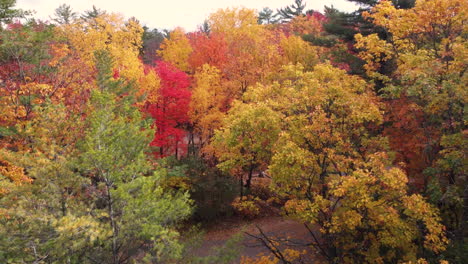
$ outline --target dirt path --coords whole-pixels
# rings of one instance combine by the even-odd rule
[[[218,246],[222,246],[231,237],[239,232],[243,233],[244,239],[242,243],[243,247],[241,251],[241,256],[246,256],[252,258],[257,257],[260,255],[270,255],[270,252],[257,240],[244,233],[249,233],[257,236],[260,234],[257,228],[258,225],[268,237],[273,237],[292,238],[295,242],[302,243],[306,243],[309,239],[307,231],[303,225],[295,221],[278,216],[260,218],[249,221],[236,219],[227,220],[207,229],[202,247],[195,253],[200,256],[205,256],[209,255],[212,248]],[[298,246],[297,249],[302,250],[307,249],[305,246]],[[240,258],[239,260],[234,263],[240,263]]]

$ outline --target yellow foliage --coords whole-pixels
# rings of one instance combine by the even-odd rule
[[[159,97],[158,91],[160,87],[160,79],[156,72],[152,69],[148,69],[148,71],[137,81],[139,89],[136,94],[137,97],[145,97],[145,100],[138,103],[137,104],[141,107],[145,104],[147,103],[152,104],[156,104],[160,98]]]
[[[285,64],[299,64],[303,65],[306,70],[311,70],[315,64],[317,64],[319,60],[318,54],[321,52],[319,47],[316,47],[311,45],[298,36],[293,35],[288,37],[283,36],[281,39],[280,46],[283,52],[283,56],[285,57]]]
[[[359,52],[359,55],[366,63],[364,67],[368,75],[372,77],[379,78],[384,78],[384,76],[378,74],[376,71],[379,67],[381,63],[390,60],[392,57],[392,48],[390,44],[379,38],[377,34],[372,34],[365,37],[359,33],[355,35],[356,42],[355,46],[360,49],[364,48],[367,50]]]
[[[11,85],[8,89],[0,89],[0,112],[2,113],[0,116],[0,123],[7,127],[10,126],[12,127],[18,124],[24,123],[24,121],[30,120],[33,116],[33,106],[46,102],[44,101],[52,96],[56,96],[57,90],[49,84],[45,84],[34,82],[29,82],[30,78],[26,77],[27,82],[20,84],[8,84]]]
[[[226,37],[228,43],[230,43],[237,40],[240,35],[245,35],[248,37],[252,38],[260,36],[259,32],[262,30],[262,26],[257,24],[257,16],[256,11],[252,9],[242,8],[229,8],[225,9],[220,9],[216,12],[211,14],[208,19],[209,24],[212,32],[217,33],[223,33]]]
[[[111,230],[107,228],[103,228],[102,224],[90,215],[86,216],[80,216],[68,215],[58,219],[53,219],[52,222],[59,234],[59,239],[62,238],[66,240],[75,237],[85,237],[90,240],[91,243],[99,239],[105,239],[111,235]],[[105,217],[106,215],[104,214],[100,217]]]
[[[292,31],[300,35],[316,35],[320,34],[323,30],[323,22],[318,20],[313,17],[303,16],[295,16],[288,24]]]
[[[416,219],[420,220],[424,223],[427,230],[427,234],[425,235],[424,246],[428,249],[436,253],[439,253],[445,250],[448,243],[448,239],[444,236],[445,231],[445,227],[440,223],[441,219],[438,213],[438,210],[425,201],[423,197],[417,194],[413,194],[413,195],[402,198],[407,209],[406,214]]]
[[[281,131],[275,136],[269,134],[269,139],[274,141],[271,160],[266,159],[269,163],[268,173],[272,176],[274,190],[289,197],[289,201],[284,205],[288,215],[313,226],[318,225],[326,246],[332,249],[340,250],[339,260],[344,263],[354,263],[357,255],[361,262],[376,263],[416,260],[418,245],[414,243],[415,239],[424,238],[425,247],[437,253],[446,248],[447,242],[437,211],[426,202],[409,195],[407,188],[408,178],[402,170],[391,165],[389,157],[385,152],[384,140],[370,137],[366,127],[370,124],[379,125],[383,120],[383,115],[379,101],[366,82],[358,77],[348,75],[345,71],[337,69],[328,64],[317,64],[311,72],[305,71],[301,65],[287,65],[276,77],[277,81],[270,85],[257,85],[250,88],[244,96],[244,103],[240,109],[245,111],[250,107],[268,107],[272,112],[281,116]],[[253,151],[253,145],[244,145],[241,150],[235,149],[230,153],[237,151],[253,156],[258,155],[263,151]],[[245,129],[235,137],[238,142],[243,142],[242,137],[249,134]],[[422,221],[428,233],[421,233],[418,224]],[[233,127],[233,119],[226,124],[225,132]],[[416,207],[425,212],[416,211]],[[387,249],[382,254],[382,248]],[[234,111],[227,116],[234,115]]]
[[[225,87],[222,86],[221,81],[221,73],[216,67],[205,64],[195,74],[195,85],[193,89],[190,104],[189,116],[195,127],[195,131],[200,135],[202,142],[212,137],[214,130],[220,127],[224,115],[223,108],[227,102]]]
[[[235,199],[232,203],[233,208],[239,213],[244,216],[249,218],[253,218],[259,215],[261,211],[258,204],[261,201],[260,198],[252,196],[253,195],[246,195],[248,196],[236,197]]]
[[[70,52],[69,46],[63,43],[59,43],[57,44],[52,44],[50,48],[52,57],[51,61],[49,63],[50,66],[53,67],[57,66],[61,60],[63,60]]]
[[[78,20],[74,23],[70,24],[65,24],[57,27],[57,32],[68,39],[71,50],[89,66],[94,66],[94,52],[101,50],[108,50],[115,61],[115,66],[117,71],[124,77],[133,80],[137,80],[143,75],[142,64],[138,57],[142,42],[143,29],[135,19],[125,21],[121,15],[115,14],[103,14],[95,18],[84,20]]]
[[[253,258],[242,256],[240,264],[276,264],[281,263],[279,259],[272,256],[264,256],[260,255],[259,257]],[[299,260],[302,256],[306,254],[306,251],[300,251],[295,249],[287,248],[282,251],[282,253],[284,260],[288,263],[295,263],[295,261]]]
[[[169,38],[164,40],[161,45],[159,51],[157,51],[158,55],[162,57],[164,61],[169,62],[176,67],[182,71],[187,72],[190,70],[190,66],[188,62],[189,57],[193,50],[188,39],[185,34],[182,28],[177,28],[171,32]]]
[[[23,168],[16,166],[9,162],[5,160],[0,160],[0,195],[3,195],[9,192],[12,187],[21,185],[25,183],[31,183],[32,179],[26,176]]]
[[[164,181],[162,184],[163,188],[170,188],[174,189],[187,191],[191,190],[192,186],[192,182],[190,178],[186,177],[174,176],[175,177],[170,177],[164,180]]]
[[[257,258],[252,258],[244,256],[242,256],[240,263],[243,264],[275,264],[279,263],[279,260],[277,258],[266,256],[261,256]]]
[[[430,77],[451,72],[459,72],[467,63],[468,48],[465,36],[468,32],[467,19],[468,21],[468,2],[464,0],[417,0],[413,9],[398,9],[393,6],[391,1],[381,1],[372,9],[371,13],[365,13],[365,17],[371,18],[373,23],[386,29],[392,37],[386,41],[382,40],[375,33],[365,37],[358,33],[355,37],[357,42],[356,47],[363,49],[358,55],[368,63],[365,67],[370,77],[382,78],[387,81],[382,75],[376,72],[381,63],[392,58],[396,59],[398,67],[397,73],[404,76],[409,74],[409,80],[415,80],[415,75],[425,79],[424,73]]]

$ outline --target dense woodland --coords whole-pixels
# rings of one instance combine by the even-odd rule
[[[298,0],[276,11],[267,7],[260,11],[243,8],[226,8],[209,15],[197,31],[151,29],[141,25],[137,18],[128,19],[95,7],[79,15],[67,4],[59,6],[48,23],[35,19],[31,12],[19,9],[14,0],[0,0],[0,263],[291,263],[466,263],[468,252],[467,116],[466,111],[468,75],[468,0],[349,0],[359,4],[360,10],[349,14],[328,6],[323,13],[307,9],[305,1]],[[250,234],[271,253],[261,256],[240,256],[236,245],[241,244],[243,234],[235,236],[208,256],[199,256],[193,252],[203,241],[204,226],[233,217],[245,221],[279,214],[303,225],[305,251],[294,248],[294,237],[271,237],[258,226],[259,235]]]

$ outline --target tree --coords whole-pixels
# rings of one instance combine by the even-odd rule
[[[0,0],[0,30],[4,29],[3,28],[3,24],[8,24],[12,22],[14,18],[22,18],[31,13],[29,11],[25,11],[21,9],[16,9],[12,8],[16,5],[16,0]]]
[[[379,27],[366,20],[363,15],[376,5],[380,2],[379,1],[373,0],[348,0],[351,2],[355,2],[361,6],[357,11],[349,13],[342,12],[333,7],[326,7],[326,13],[329,20],[325,27],[330,34],[335,34],[348,41],[352,41],[354,34],[360,33],[366,35],[374,33],[378,33],[382,38],[386,37],[385,32]],[[397,9],[406,9],[411,8],[415,5],[415,0],[390,0]]]
[[[374,34],[368,36],[356,35],[357,47],[362,49],[360,55],[366,62],[365,68],[369,76],[384,83],[384,93],[390,106],[397,102],[405,102],[405,98],[409,99],[408,106],[400,106],[389,109],[393,112],[388,116],[398,116],[399,109],[414,108],[419,111],[419,116],[409,116],[404,119],[399,117],[387,126],[385,131],[390,135],[396,149],[406,162],[414,155],[422,157],[423,162],[419,163],[415,170],[413,162],[408,172],[417,172],[409,176],[421,184],[432,201],[440,207],[444,221],[454,241],[454,248],[465,243],[466,233],[468,190],[466,186],[466,179],[461,172],[463,167],[459,153],[466,144],[465,132],[466,76],[467,63],[465,58],[466,48],[466,24],[467,16],[465,11],[468,7],[465,1],[452,0],[448,1],[432,0],[430,1],[417,1],[412,9],[398,9],[388,1],[377,4],[367,16],[376,25],[385,29],[391,37],[386,39]],[[410,137],[413,151],[405,152],[405,141],[400,141],[391,136],[405,133],[406,127],[400,125],[401,121],[406,119],[420,124],[414,134],[419,131],[424,137],[414,138]],[[395,71],[387,74],[380,72],[379,67],[389,61],[394,61]],[[462,250],[456,254],[461,254]]]
[[[64,4],[63,4],[56,8],[54,12],[54,17],[51,19],[58,24],[69,24],[73,22],[77,17],[77,13],[73,11],[70,5]]]
[[[100,239],[106,239],[106,233],[98,221],[89,215],[88,204],[93,204],[82,187],[89,184],[89,180],[73,172],[73,164],[76,153],[75,145],[82,132],[83,124],[78,116],[62,105],[49,102],[36,109],[36,118],[27,122],[22,126],[18,126],[17,137],[23,138],[24,149],[16,150],[0,149],[0,156],[14,166],[22,168],[23,173],[29,175],[22,184],[17,182],[9,188],[9,193],[0,196],[0,203],[6,215],[0,215],[0,261],[7,263],[34,262],[60,262],[65,263],[82,262],[87,263],[86,252]],[[10,174],[15,171],[8,169]]]
[[[65,37],[68,41],[72,52],[72,57],[78,57],[89,67],[93,67],[95,62],[94,59],[94,52],[98,50],[109,50],[115,61],[115,69],[118,75],[128,79],[137,80],[141,78],[143,74],[143,65],[139,58],[142,41],[143,28],[136,19],[130,18],[125,22],[121,15],[104,13],[96,17],[92,17],[76,21],[70,24],[64,24],[58,27],[57,31],[59,36]]]
[[[252,178],[255,171],[261,171],[265,170],[271,158],[273,145],[280,131],[280,115],[265,105],[254,105],[246,104],[236,101],[226,117],[223,121],[223,125],[216,133],[212,141],[211,148],[220,162],[217,166],[225,171],[229,172],[240,180],[240,196],[244,195],[243,189],[244,185],[250,191]],[[244,184],[244,175],[246,180]]]
[[[325,6],[325,11],[324,13],[328,20],[324,25],[324,29],[330,34],[337,36],[346,41],[352,41],[358,29],[355,28],[356,20],[355,14],[351,13],[342,12],[332,6],[331,7]]]
[[[158,91],[158,99],[154,102],[147,102],[144,107],[146,112],[155,120],[153,126],[156,131],[151,145],[159,148],[159,157],[174,155],[179,158],[179,154],[186,152],[186,145],[184,141],[186,134],[184,127],[189,120],[188,115],[191,93],[188,89],[190,81],[186,74],[170,64],[165,62],[159,62],[155,69],[161,81],[161,85]]]
[[[397,8],[404,8],[402,9],[412,8],[414,5],[416,1],[417,0],[391,0],[392,4]],[[358,4],[366,7],[370,7],[374,6],[380,2],[377,0],[348,0],[348,1],[357,3]]]
[[[19,23],[9,25],[9,28],[0,32],[2,40],[0,44],[0,79],[2,80],[0,84],[0,111],[5,114],[0,116],[0,135],[14,134],[15,126],[33,118],[34,112],[34,107],[44,102],[47,98],[51,99],[60,97],[58,90],[53,87],[49,81],[49,73],[55,70],[53,66],[48,63],[51,57],[49,43],[56,39],[51,26],[40,23],[33,22],[23,25]],[[0,140],[8,140],[8,138],[0,138]]]
[[[221,72],[216,67],[205,64],[194,74],[194,86],[190,103],[189,117],[198,139],[200,149],[202,149],[209,141],[213,135],[215,130],[220,127],[227,107],[226,91],[224,91],[221,81]],[[196,139],[192,138],[192,142]]]
[[[403,171],[397,168],[388,169],[388,156],[377,153],[370,156],[368,162],[362,167],[347,175],[341,176],[330,176],[327,182],[328,190],[322,194],[317,193],[306,199],[294,199],[287,202],[286,209],[288,213],[305,223],[306,228],[310,233],[312,244],[330,263],[374,263],[378,261],[388,262],[405,261],[415,261],[419,258],[422,246],[427,250],[437,254],[445,250],[448,242],[444,234],[445,228],[440,222],[441,220],[437,210],[426,201],[421,195],[408,193],[406,189],[407,179]],[[320,237],[312,227],[317,224],[320,228]],[[424,232],[419,227],[423,226]]]
[[[144,64],[149,65],[155,66],[156,61],[160,58],[156,52],[160,47],[161,43],[165,40],[164,33],[159,31],[158,29],[154,29],[150,30],[145,25],[143,28],[142,45],[140,52],[140,56],[142,57]]]
[[[281,8],[277,10],[277,15],[279,15],[283,21],[288,21],[293,18],[299,16],[303,15],[303,12],[305,8],[306,4],[301,0],[295,0],[294,4]]]
[[[391,149],[396,152],[395,162],[405,162],[405,170],[411,180],[411,184],[415,189],[424,190],[430,179],[424,175],[424,170],[432,165],[431,159],[427,158],[428,150],[424,142],[436,141],[440,137],[438,129],[429,127],[424,127],[425,117],[423,109],[406,96],[401,96],[400,98],[387,101],[387,109],[385,117],[386,121],[389,125],[384,129],[383,134],[388,137]]]
[[[198,27],[198,31],[199,31],[207,35],[209,35],[211,33],[211,29],[209,24],[208,21],[209,20],[204,20],[204,22]]]
[[[447,243],[437,210],[430,205],[419,195],[410,195],[407,191],[407,177],[400,168],[390,166],[385,140],[372,129],[380,124],[383,119],[378,100],[364,80],[326,64],[317,64],[311,72],[304,72],[301,66],[287,65],[278,76],[278,82],[268,85],[257,85],[248,90],[244,97],[251,107],[266,105],[281,118],[280,132],[268,134],[260,129],[254,129],[254,136],[267,138],[260,140],[252,140],[255,144],[246,144],[244,152],[253,156],[261,154],[265,150],[271,149],[268,173],[273,178],[272,189],[281,197],[287,197],[288,201],[285,206],[287,213],[303,222],[310,237],[310,245],[330,263],[371,263],[377,261],[416,261],[421,245],[436,253],[444,250]],[[272,147],[254,148],[261,142],[268,142]],[[257,118],[251,117],[248,122],[254,124],[263,124]],[[423,224],[426,231],[420,232],[419,222]],[[243,138],[241,129],[235,138]],[[231,155],[235,155],[238,149],[234,148]],[[229,122],[225,131],[232,126]],[[238,144],[250,141],[240,140]]]
[[[319,56],[322,52],[319,47],[313,46],[299,37],[294,35],[289,36],[281,38],[280,47],[283,53],[284,61],[284,65],[291,64],[300,64],[304,66],[306,70],[311,70],[315,64],[319,63]]]
[[[81,17],[84,20],[91,20],[96,18],[102,15],[106,14],[106,12],[98,8],[94,5],[93,5],[91,10],[86,10],[84,13]]]
[[[217,33],[212,33],[208,35],[198,32],[189,35],[189,40],[193,50],[189,57],[188,61],[193,72],[200,69],[204,64],[208,64],[215,67],[219,69],[223,69],[227,62],[228,45],[223,34]]]
[[[189,72],[189,65],[188,61],[189,57],[193,50],[187,37],[184,32],[182,28],[177,28],[169,34],[169,38],[163,40],[159,51],[157,51],[157,54],[162,57],[163,60],[173,65],[179,69],[185,72]]]
[[[165,256],[176,257],[182,252],[177,240],[178,233],[173,227],[177,222],[189,216],[191,211],[187,194],[166,192],[160,185],[161,180],[160,175],[150,173],[150,164],[146,156],[151,131],[142,119],[139,110],[132,106],[131,95],[117,99],[129,91],[121,80],[114,81],[111,76],[112,62],[109,57],[108,53],[97,53],[96,57],[98,69],[98,90],[93,91],[91,101],[93,112],[88,119],[89,126],[84,139],[81,144],[80,169],[99,182],[98,188],[102,188],[104,192],[102,198],[106,209],[102,213],[106,216],[105,221],[110,227],[110,238],[108,242],[104,241],[103,250],[110,250],[108,259],[111,264],[124,263],[135,254],[139,252],[134,250],[149,245],[151,249],[148,259],[159,260]]]
[[[267,7],[264,7],[258,14],[258,23],[261,24],[274,24],[278,23],[278,19],[277,18],[278,14],[274,14],[274,11],[271,9]]]
[[[258,18],[255,11],[256,10],[244,8],[228,8],[224,9],[220,9],[214,13],[210,14],[208,19],[208,23],[212,33],[220,33],[224,35],[229,45],[242,35],[246,35],[250,37],[258,36],[258,33],[262,30],[260,24],[259,26],[257,22]]]

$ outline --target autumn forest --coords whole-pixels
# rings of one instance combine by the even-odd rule
[[[18,7],[15,0],[0,0],[0,263],[130,264],[135,263],[211,264],[390,263],[466,263],[468,256],[467,116],[465,103],[468,99],[468,0],[348,0],[359,5],[359,10],[349,13],[327,6],[322,13],[307,8],[307,1],[295,0],[283,8],[255,10],[242,7],[219,8],[194,31],[150,29],[137,20],[93,6],[81,14],[66,4],[58,6],[48,22],[35,18],[33,12]]]

